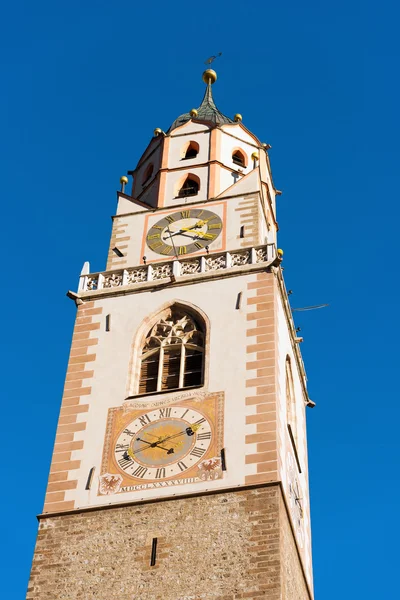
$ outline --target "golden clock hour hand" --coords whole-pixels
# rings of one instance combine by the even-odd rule
[[[179,433],[170,436],[166,438],[164,438],[163,443],[170,440],[181,436],[187,434],[185,435],[192,436],[199,429],[201,425],[196,423],[193,424],[185,428],[185,430]]]
[[[212,234],[204,233],[200,232],[196,232],[196,236],[200,237],[207,240],[211,240],[214,239],[215,236]]]

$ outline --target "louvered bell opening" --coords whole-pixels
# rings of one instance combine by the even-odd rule
[[[159,350],[142,360],[141,369],[139,389],[139,394],[153,392],[157,390],[157,386],[159,363]]]
[[[184,379],[184,387],[188,387],[197,385],[201,385],[202,381],[203,363],[203,352],[194,349],[186,348],[185,364]]]
[[[237,165],[239,166],[244,167],[244,160],[240,153],[234,153],[232,157],[232,162]]]
[[[164,355],[162,377],[162,390],[178,388],[179,386],[180,363],[181,359],[181,346],[165,348],[164,351]]]
[[[196,195],[198,194],[199,186],[197,182],[193,180],[187,180],[184,185],[181,189],[178,194],[179,197],[184,197]]]
[[[197,157],[198,151],[193,147],[189,147],[185,155],[185,159],[191,159]]]

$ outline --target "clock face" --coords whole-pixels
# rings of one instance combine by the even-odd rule
[[[221,233],[223,225],[220,217],[216,214],[208,210],[196,209],[188,209],[173,213],[164,217],[154,224],[149,230],[146,239],[148,247],[153,251],[159,254],[172,256],[176,254],[181,255],[192,253],[203,249],[213,243]]]
[[[171,406],[149,411],[139,416],[125,426],[117,438],[114,450],[115,460],[118,467],[126,476],[146,480],[161,480],[182,475],[186,471],[190,469],[205,458],[213,440],[213,436],[211,424],[203,414],[196,410],[179,406]]]
[[[295,464],[294,459],[291,453],[288,453],[287,459],[288,473],[288,487],[290,503],[290,507],[294,522],[300,546],[303,547],[304,538],[303,525],[303,499],[301,489],[295,470]]]

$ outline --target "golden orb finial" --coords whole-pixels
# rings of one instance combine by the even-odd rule
[[[127,184],[128,182],[128,177],[126,176],[121,176],[120,181],[121,184]]]
[[[206,69],[208,70],[204,71],[202,76],[203,80],[206,84],[211,83],[211,85],[214,84],[217,79],[217,73],[212,69]]]
[[[191,117],[194,118],[198,116],[198,112],[195,108],[191,109],[190,114]]]
[[[267,151],[268,150],[272,148],[272,146],[270,144],[266,143],[262,143],[263,148]]]
[[[277,253],[279,257],[282,257],[284,253],[285,252],[281,249],[277,249]]]
[[[162,132],[161,128],[158,128],[154,129],[154,136],[158,136],[163,133]]]
[[[234,121],[237,122],[241,122],[242,120],[242,115],[239,113],[238,113],[234,115]]]
[[[257,160],[259,159],[259,155],[258,152],[254,151],[251,155],[251,157],[253,160]]]

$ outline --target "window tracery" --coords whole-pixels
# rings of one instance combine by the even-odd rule
[[[196,386],[203,383],[204,357],[204,331],[199,322],[191,315],[179,307],[174,306],[168,309],[150,330],[147,335],[142,348],[141,357],[141,365],[139,387],[139,393],[145,393]]]

